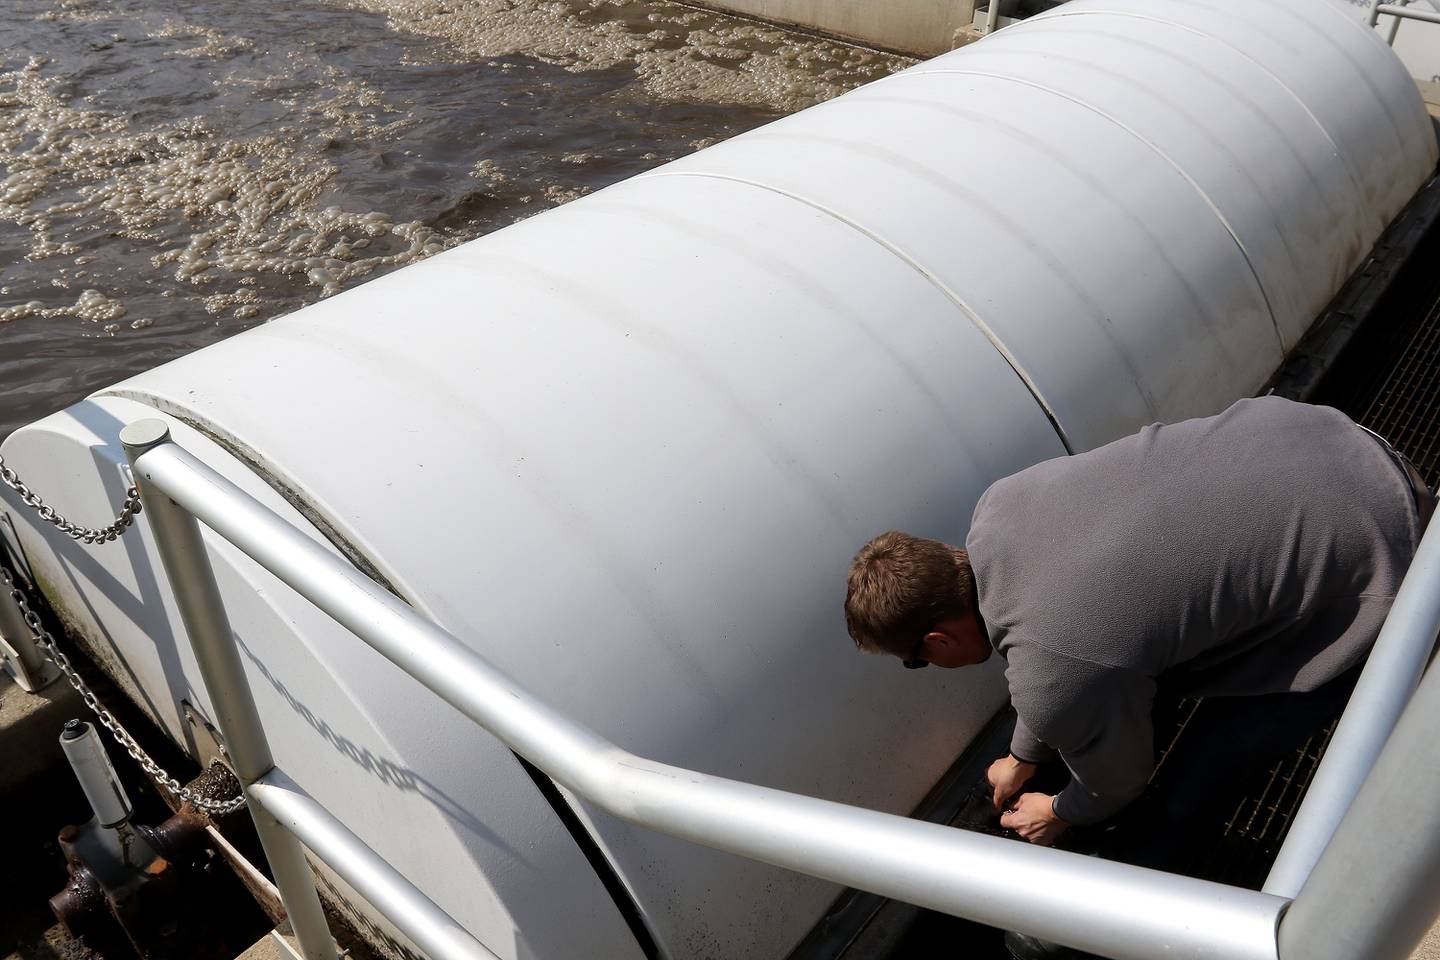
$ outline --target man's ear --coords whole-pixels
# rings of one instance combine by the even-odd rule
[[[922,647],[922,654],[942,649],[954,648],[959,641],[948,633],[938,630],[933,630],[925,635]]]

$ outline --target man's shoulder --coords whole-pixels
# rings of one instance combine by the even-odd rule
[[[1105,682],[1108,674],[1117,671],[1129,671],[1133,667],[1124,663],[1106,661],[1101,650],[1070,648],[1062,641],[1045,642],[1032,639],[1024,634],[1010,631],[1000,645],[1007,665],[1006,676],[1013,694],[1018,686],[1023,688],[1026,694],[1040,695],[1052,699],[1059,695],[1082,692],[1092,685]]]
[[[1011,635],[1006,642],[1006,678],[1013,707],[1032,731],[1044,741],[1053,745],[1062,737],[1065,725],[1072,722],[1074,713],[1093,701],[1104,685],[1106,673],[1121,668],[1096,662],[1022,636]]]

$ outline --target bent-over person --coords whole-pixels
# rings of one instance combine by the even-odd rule
[[[1435,503],[1409,461],[1337,410],[1271,398],[1241,400],[1218,416],[1155,426],[1092,451],[1043,462],[993,484],[978,501],[964,549],[898,532],[879,535],[859,552],[850,571],[845,609],[848,630],[861,650],[893,654],[908,666],[962,667],[1000,653],[1017,720],[1009,753],[989,767],[994,804],[1002,823],[1033,843],[1051,844],[1071,825],[1107,822],[1143,792],[1155,766],[1153,710],[1158,694],[1231,698],[1283,694],[1302,702],[1340,689],[1340,702],[1379,632]],[[1062,762],[1069,780],[1057,793],[1024,790],[1041,763]],[[1225,750],[1241,755],[1250,748],[1243,729]]]

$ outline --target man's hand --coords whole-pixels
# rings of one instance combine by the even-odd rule
[[[1004,810],[1009,800],[1017,794],[1034,774],[1037,769],[1036,765],[1018,760],[1010,754],[997,760],[989,767],[986,775],[987,780],[993,791],[992,801],[994,810],[998,813]]]
[[[1055,814],[1053,808],[1054,796],[1038,793],[1028,793],[1021,795],[1014,807],[1002,815],[1000,822],[1002,826],[1017,831],[1026,841],[1043,846],[1052,845],[1070,825]]]

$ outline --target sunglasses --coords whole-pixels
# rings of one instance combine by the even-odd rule
[[[924,645],[925,635],[922,635],[915,644],[909,658],[902,660],[902,666],[907,669],[919,669],[929,666],[929,661],[920,658],[921,651]]]

